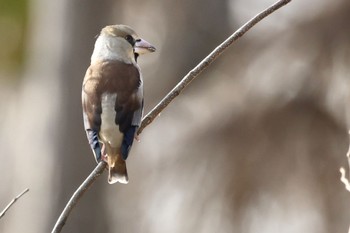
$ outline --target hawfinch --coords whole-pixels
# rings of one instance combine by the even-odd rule
[[[103,160],[107,162],[109,171],[108,180],[110,184],[118,182],[126,184],[128,180],[126,161],[137,130],[141,122],[143,111],[143,83],[141,71],[137,63],[137,59],[139,55],[149,53],[155,51],[155,47],[138,36],[133,29],[125,25],[111,25],[103,28],[95,43],[90,65],[86,72],[83,83],[82,90],[82,100],[84,125],[89,142],[97,162]]]

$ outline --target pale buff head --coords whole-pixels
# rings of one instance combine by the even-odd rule
[[[143,54],[155,51],[155,47],[146,41],[140,38],[137,34],[131,27],[124,25],[110,25],[103,28],[97,40],[96,41],[94,51],[91,60],[92,63],[96,61],[107,60],[119,60],[129,64],[132,63],[136,63],[137,56]]]

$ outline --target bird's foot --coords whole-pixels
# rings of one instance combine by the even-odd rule
[[[102,154],[101,159],[103,161],[107,163],[108,161],[107,162],[108,158],[108,155],[106,154]]]
[[[135,135],[134,139],[138,142],[141,142],[139,135]]]
[[[104,143],[100,143],[102,144],[101,153],[101,160],[105,162],[107,162],[107,157],[108,157],[106,152]]]

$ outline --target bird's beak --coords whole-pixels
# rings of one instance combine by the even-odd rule
[[[136,41],[134,48],[134,52],[140,55],[143,54],[149,53],[151,52],[155,52],[156,50],[156,48],[148,42],[142,39],[140,39]]]

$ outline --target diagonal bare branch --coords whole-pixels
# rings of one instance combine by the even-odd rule
[[[280,0],[255,16],[242,26],[217,47],[204,59],[183,78],[163,99],[144,117],[141,125],[137,132],[137,135],[141,134],[144,128],[152,122],[168,105],[171,102],[189,85],[193,80],[215,60],[235,41],[240,38],[255,25],[263,19],[269,15],[283,6],[289,3],[292,0]]]
[[[52,233],[56,233],[61,232],[62,229],[66,222],[68,218],[68,217],[73,209],[77,204],[79,200],[83,195],[91,186],[97,178],[98,177],[102,174],[107,165],[105,161],[101,161],[79,187],[72,196],[65,207],[58,219],[52,231]]]
[[[204,59],[181,80],[160,102],[157,106],[148,113],[143,119],[140,127],[136,135],[140,135],[145,127],[152,123],[155,118],[182,92],[184,88],[188,86],[202,71],[212,64],[212,62],[222,54],[227,48],[233,44],[233,42],[240,38],[255,25],[263,19],[285,5],[292,1],[290,0],[279,0],[277,2],[258,14],[241,27],[216,48]],[[88,188],[92,185],[96,178],[102,174],[107,165],[105,162],[100,162],[84,182],[80,186],[73,195],[58,219],[51,233],[60,233],[67,220],[70,213]]]
[[[0,219],[4,216],[11,206],[22,196],[30,190],[27,188],[14,198],[12,200],[4,209],[0,214]]]

